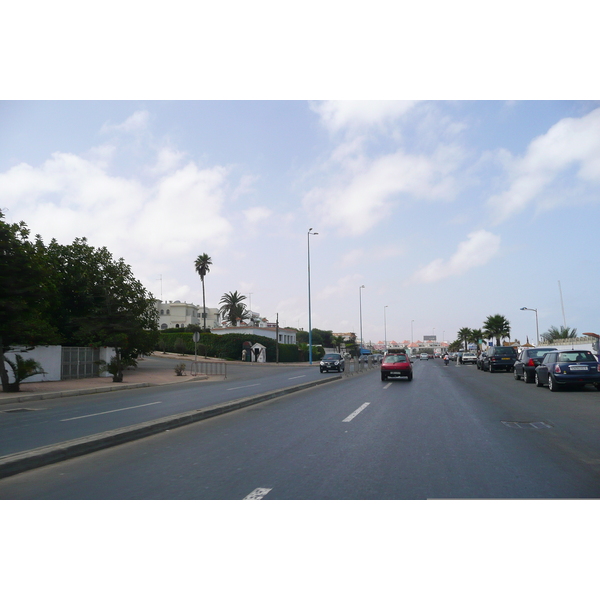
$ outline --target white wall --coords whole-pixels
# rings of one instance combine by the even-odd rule
[[[24,382],[59,381],[61,377],[62,346],[38,346],[28,352],[27,348],[19,348],[13,351],[7,352],[6,355],[12,362],[15,362],[15,355],[18,354],[24,359],[32,358],[40,363],[46,374],[35,375],[24,380]],[[10,365],[6,364],[6,367],[9,374],[9,381],[13,383],[14,379]]]

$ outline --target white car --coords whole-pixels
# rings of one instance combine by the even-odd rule
[[[466,364],[468,363],[472,364],[476,364],[477,360],[477,356],[473,353],[470,352],[466,352],[462,354],[461,361],[462,364]]]
[[[425,353],[421,353],[420,356],[420,360],[429,360],[429,354]]]

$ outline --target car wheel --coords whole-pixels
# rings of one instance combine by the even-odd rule
[[[382,373],[381,376],[381,380],[384,381],[388,378],[387,377],[386,375]]]
[[[413,377],[413,375],[411,372],[408,376],[408,381],[412,381]]]
[[[535,383],[537,387],[543,387],[543,384],[540,379],[538,374],[536,371],[534,378]]]
[[[548,385],[549,389],[551,392],[555,392],[559,391],[559,384],[557,384],[553,377],[551,373],[550,372],[548,379]]]
[[[600,383],[596,383],[595,385],[594,383],[596,390],[600,391]]]
[[[320,368],[320,372],[323,373],[324,371],[324,369]]]
[[[489,372],[489,373],[493,373],[492,365],[490,364],[488,368]]]
[[[516,369],[513,371],[514,379],[517,380],[517,381],[521,379],[521,376],[518,374]]]
[[[532,381],[531,378],[528,373],[524,370],[523,373],[523,380],[525,383],[529,383]]]

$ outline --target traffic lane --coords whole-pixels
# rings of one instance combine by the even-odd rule
[[[254,464],[280,445],[302,446],[306,427],[315,435],[327,437],[330,421],[340,421],[355,409],[355,396],[363,399],[372,393],[372,386],[364,383],[367,376],[350,378],[278,399],[148,438],[0,480],[0,498],[89,499],[164,499],[187,498],[210,499],[241,499],[255,489],[246,489],[257,477]],[[241,420],[229,418],[236,413],[243,413]],[[266,412],[271,417],[265,420],[264,406],[272,407]]]
[[[327,379],[328,374],[321,374],[313,367],[251,367],[239,369],[238,380],[191,381],[183,383],[77,397],[68,401],[29,405],[26,412],[0,412],[0,456],[18,452],[132,425],[188,411],[308,382]],[[244,372],[248,376],[243,379]]]
[[[462,366],[457,368],[450,367],[446,374],[453,377],[458,385],[463,385],[466,395],[485,397],[492,419],[512,423],[530,423],[543,422],[553,426],[542,438],[546,440],[553,440],[571,455],[592,465],[600,463],[600,437],[597,433],[600,429],[600,392],[591,386],[583,390],[573,389],[552,393],[546,388],[539,388],[533,384],[527,384],[522,381],[516,381],[511,373],[496,373],[490,374],[470,366]]]
[[[0,483],[0,497],[21,498],[155,498],[242,499],[249,496],[273,499],[559,498],[598,497],[598,477],[588,467],[556,450],[556,446],[532,443],[546,434],[543,430],[510,430],[489,414],[485,398],[467,396],[459,379],[435,367],[416,366],[414,381],[380,381],[376,372],[270,402],[144,440],[9,478]]]

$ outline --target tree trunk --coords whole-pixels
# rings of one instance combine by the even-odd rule
[[[205,295],[205,291],[204,278],[202,278],[203,296],[203,316],[204,330],[206,330],[206,310]]]
[[[9,377],[5,362],[4,354],[4,350],[2,338],[0,336],[0,380],[2,384],[2,392],[12,392],[19,391],[19,386],[18,382],[13,383],[14,384],[9,383]],[[16,383],[16,389],[13,388]]]

